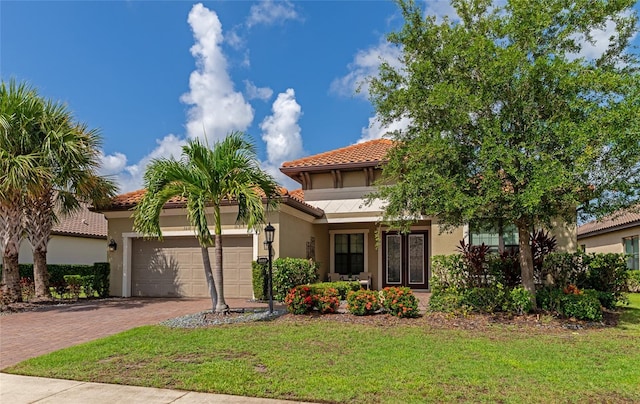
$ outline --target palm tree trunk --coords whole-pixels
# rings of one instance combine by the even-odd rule
[[[217,298],[217,294],[213,278],[210,260],[208,251],[208,247],[201,247],[202,256],[204,269],[208,288],[212,303],[212,312],[216,312]]]
[[[3,256],[2,281],[2,291],[3,297],[6,301],[11,303],[18,302],[22,302],[22,294],[20,282],[19,265],[19,246],[13,245],[15,243],[9,243],[6,247]]]
[[[47,266],[47,249],[35,248],[34,247],[33,254],[34,267],[33,265],[34,275],[35,297],[38,299],[50,299],[51,295],[49,285],[49,276]]]
[[[19,248],[22,237],[22,227],[21,223],[22,217],[19,201],[15,199],[6,204],[0,203],[0,251],[2,251],[3,257],[2,279],[1,281],[3,298],[8,302],[21,302],[22,298],[19,269]]]
[[[530,230],[531,226],[525,221],[518,221],[516,224],[518,228],[519,240],[519,258],[521,269],[521,282],[524,289],[530,292],[532,297],[532,306],[535,310],[536,306],[535,294],[536,294],[534,278],[534,272],[533,257],[530,239]]]
[[[224,297],[223,276],[223,266],[222,243],[222,236],[219,234],[215,234],[214,239],[215,243],[214,248],[214,270],[213,275],[215,287],[218,294],[218,298],[215,310],[216,313],[228,313],[229,308],[225,301]]]
[[[35,297],[39,299],[50,299],[51,295],[49,287],[49,277],[47,265],[47,248],[54,222],[53,202],[53,191],[49,189],[36,196],[32,196],[25,205],[24,211],[25,229],[26,236],[33,247]]]

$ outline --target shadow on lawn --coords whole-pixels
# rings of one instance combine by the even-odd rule
[[[618,327],[625,329],[629,328],[634,329],[640,330],[640,308],[634,307],[621,307],[619,320]]]

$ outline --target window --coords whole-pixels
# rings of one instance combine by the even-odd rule
[[[580,247],[580,251],[584,253],[586,253],[586,244],[581,244]]]
[[[632,236],[634,237],[623,238],[624,249],[624,253],[628,255],[627,260],[627,264],[628,268],[636,270],[640,269],[640,264],[639,241],[639,236]]]
[[[472,226],[470,233],[470,244],[475,245],[479,245],[484,244],[490,247],[490,252],[499,252],[501,244],[505,251],[518,251],[518,243],[519,237],[517,228],[512,223],[503,227],[502,233],[499,232],[497,228],[486,229],[479,226]]]
[[[352,234],[334,234],[334,272],[344,275],[357,275],[361,272],[365,271],[364,267],[365,239],[363,233],[356,233]]]

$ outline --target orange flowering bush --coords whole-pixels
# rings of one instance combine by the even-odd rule
[[[387,287],[379,292],[380,296],[380,301],[383,308],[392,315],[402,318],[417,317],[419,314],[418,301],[414,294],[408,287]]]
[[[563,291],[566,294],[574,294],[576,295],[583,294],[583,290],[582,292],[577,286],[573,284],[570,284],[564,288]]]
[[[355,315],[367,315],[375,313],[380,307],[378,292],[370,290],[350,291],[347,296],[347,308],[349,312]]]
[[[321,314],[325,314],[334,313],[338,310],[340,303],[339,294],[336,288],[326,288],[322,294],[315,295],[316,306]]]
[[[285,302],[287,306],[288,311],[293,314],[307,314],[313,309],[315,302],[314,296],[312,295],[310,287],[305,285],[301,285],[293,288],[288,293],[285,298]]]

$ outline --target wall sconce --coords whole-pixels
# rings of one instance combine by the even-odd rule
[[[108,251],[113,252],[117,250],[117,244],[115,240],[111,238],[108,244]]]

